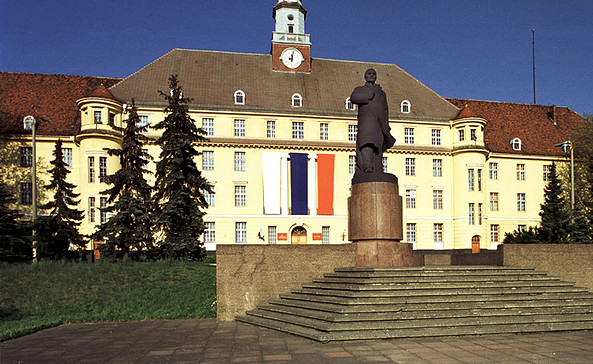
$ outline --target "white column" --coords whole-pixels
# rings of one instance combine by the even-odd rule
[[[308,199],[309,215],[313,216],[317,215],[316,192],[316,164],[317,154],[308,154]]]
[[[288,179],[288,154],[284,154],[281,158],[281,172],[280,170],[281,176],[280,186],[281,192],[281,215],[288,215],[288,204],[289,192]]]

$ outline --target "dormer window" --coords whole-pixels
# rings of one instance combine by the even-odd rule
[[[237,105],[244,105],[245,103],[245,94],[243,91],[239,90],[234,93],[234,103]]]
[[[515,138],[511,140],[511,145],[513,150],[518,151],[522,150],[521,149],[521,140],[519,138]]]
[[[409,114],[411,109],[411,105],[409,101],[407,100],[405,100],[401,102],[400,109],[401,113]]]
[[[299,94],[297,93],[292,95],[292,106],[295,107],[302,107],[302,96]]]
[[[345,106],[347,110],[355,110],[355,104],[352,103],[350,99],[351,98],[347,98],[345,101]]]

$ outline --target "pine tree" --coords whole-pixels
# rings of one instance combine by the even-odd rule
[[[100,225],[97,232],[91,236],[95,239],[105,239],[105,244],[101,246],[101,252],[109,255],[118,250],[124,255],[138,258],[153,250],[153,236],[151,230],[150,201],[152,189],[144,177],[144,173],[150,173],[144,169],[150,157],[142,148],[147,139],[141,133],[146,130],[146,126],[137,127],[140,121],[134,99],[128,109],[129,115],[125,128],[113,127],[119,131],[123,132],[123,136],[121,149],[106,149],[109,156],[119,156],[121,168],[114,174],[106,177],[105,181],[114,186],[100,193],[108,196],[108,207],[102,209],[103,212],[114,213],[108,221]]]
[[[69,171],[63,159],[62,146],[62,142],[60,138],[55,144],[55,148],[53,153],[54,159],[49,163],[54,167],[49,170],[51,176],[51,180],[49,184],[45,186],[46,190],[53,191],[53,199],[39,208],[43,210],[49,210],[49,216],[40,216],[37,220],[35,226],[35,236],[37,251],[38,258],[61,259],[66,258],[66,254],[70,246],[80,249],[85,247],[84,236],[79,233],[78,228],[82,219],[82,211],[76,209],[79,202],[75,199],[80,195],[74,192],[76,186],[66,181]]]
[[[31,233],[30,224],[19,220],[23,217],[18,211],[10,208],[10,205],[16,201],[10,192],[6,184],[0,179],[0,261],[15,262],[28,262],[32,260],[32,256]]]
[[[539,240],[543,243],[553,244],[568,243],[569,241],[571,212],[569,210],[565,199],[562,194],[562,186],[557,174],[554,162],[551,167],[550,176],[550,180],[544,190],[544,202],[541,206],[541,210],[539,214],[541,218],[541,226],[538,230]]]
[[[169,113],[164,120],[155,125],[155,129],[164,129],[163,134],[156,142],[162,149],[156,167],[156,173],[155,194],[153,198],[155,216],[154,220],[157,232],[163,239],[160,246],[164,256],[175,259],[197,259],[203,257],[205,253],[200,237],[204,232],[203,209],[209,207],[204,196],[204,191],[212,192],[211,186],[201,174],[196,165],[194,158],[200,154],[196,149],[195,144],[207,140],[203,137],[204,131],[200,128],[196,127],[195,122],[188,114],[188,105],[191,100],[184,97],[176,75],[169,77],[170,94],[161,93],[169,103],[164,112]]]

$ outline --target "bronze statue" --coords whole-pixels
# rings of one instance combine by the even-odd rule
[[[377,74],[374,69],[368,69],[365,73],[365,85],[355,88],[350,98],[351,102],[358,105],[358,128],[356,144],[356,165],[353,183],[372,181],[392,181],[395,176],[383,172],[382,155],[385,150],[393,146],[395,139],[390,133],[388,114],[388,106],[385,93],[379,84],[376,84]]]

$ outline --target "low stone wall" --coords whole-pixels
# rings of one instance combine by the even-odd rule
[[[536,269],[548,272],[552,275],[561,277],[564,281],[575,282],[577,287],[584,287],[593,292],[593,244],[507,244],[503,246],[503,252],[504,266],[522,266],[535,267]]]
[[[232,321],[236,316],[241,315],[261,304],[265,304],[271,299],[278,298],[280,293],[288,293],[291,289],[300,288],[303,283],[311,282],[315,278],[321,278],[324,273],[328,273],[339,267],[354,267],[356,259],[355,244],[326,245],[217,245],[217,319],[224,321]]]

